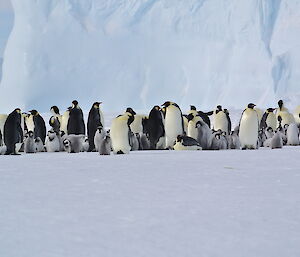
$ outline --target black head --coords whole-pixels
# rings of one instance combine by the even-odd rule
[[[217,110],[222,111],[222,107],[223,106],[219,105],[217,106]]]
[[[51,111],[52,109],[55,114],[59,114],[59,108],[57,106],[52,106],[50,109]]]
[[[283,104],[283,100],[279,100],[278,103],[279,108],[282,108]]]
[[[93,102],[93,107],[98,109],[100,105],[102,102],[95,102],[94,104]]]
[[[273,131],[272,127],[268,127],[267,130],[269,132],[273,132]]]
[[[196,107],[192,105],[190,105],[190,109],[192,112],[192,110],[196,111]]]
[[[78,102],[79,101],[75,100],[73,101],[72,102],[73,106],[76,107],[78,106]]]
[[[187,117],[188,121],[189,121],[193,120],[194,116],[191,112]]]
[[[126,109],[126,112],[133,114],[131,115],[136,115],[136,113],[133,109],[129,107],[129,108]]]
[[[180,142],[183,140],[183,136],[182,135],[178,135],[177,138],[178,139],[175,141]]]
[[[34,134],[33,135],[33,131],[29,131],[28,134],[29,137],[32,138],[33,138]]]
[[[167,107],[171,105],[172,103],[170,101],[166,101],[163,105],[162,103],[162,106]]]
[[[269,108],[266,110],[270,113],[271,113],[276,109],[274,108]]]
[[[30,110],[32,111],[28,111],[34,116],[38,115],[38,114],[37,110]]]
[[[248,108],[253,109],[256,105],[252,103],[249,103],[248,106]]]
[[[153,107],[153,109],[159,111],[160,109],[161,108],[157,105]]]
[[[13,111],[18,113],[21,114],[21,109],[19,108],[17,108]]]
[[[71,107],[69,107],[68,106],[67,111],[69,111],[73,108]]]
[[[226,114],[230,114],[229,113],[228,109],[224,109],[224,113]]]
[[[97,129],[99,132],[100,134],[102,132],[103,128],[102,126],[98,126]]]
[[[129,127],[130,125],[134,120],[134,114],[131,114],[130,112],[127,123],[128,125]]]

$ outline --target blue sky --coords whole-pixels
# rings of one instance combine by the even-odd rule
[[[0,0],[0,58],[1,56],[2,58],[7,39],[12,28],[13,22],[13,12],[10,0]]]

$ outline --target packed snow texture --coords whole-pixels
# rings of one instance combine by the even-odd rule
[[[149,151],[133,152],[128,155],[101,156],[97,153],[70,154],[66,153],[46,153],[17,156],[1,156],[0,179],[0,256],[44,257],[81,256],[130,257],[136,256],[151,257],[200,257],[204,256],[217,257],[280,257],[284,256],[295,257],[300,256],[300,198],[299,147],[285,147],[281,150],[262,149],[255,151]]]
[[[249,101],[265,107],[273,106],[275,101],[282,98],[291,104],[300,101],[299,83],[300,79],[300,51],[300,0],[130,0],[49,0],[45,1],[27,0],[12,0],[15,13],[15,23],[6,48],[0,99],[1,112],[7,112],[18,106],[25,109],[34,107],[44,111],[54,104],[62,105],[76,98],[82,103],[83,109],[87,109],[94,100],[103,100],[108,109],[115,111],[127,106],[142,109],[171,100],[183,106],[194,104],[201,108],[211,108],[218,104],[225,106],[243,108]]]

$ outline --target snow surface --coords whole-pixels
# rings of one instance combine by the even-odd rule
[[[300,257],[300,170],[299,147],[284,147],[283,150],[262,149],[257,151],[196,151],[192,152],[156,151],[132,152],[128,155],[101,156],[96,153],[69,154],[65,153],[45,153],[17,156],[1,156],[0,179],[0,256],[11,257],[80,257],[84,256],[127,257],[137,256],[150,257],[214,256],[231,257],[280,257],[285,256]]]
[[[88,109],[92,102],[101,99],[110,111],[116,111],[128,105],[136,109],[147,109],[166,100],[172,100],[185,107],[192,103],[201,108],[209,109],[219,104],[230,107],[240,108],[249,102],[253,102],[264,107],[269,107],[280,98],[295,105],[299,103],[300,59],[300,0],[152,0],[67,0],[63,1],[53,0],[42,1],[30,0],[12,0],[15,13],[15,24],[6,48],[0,99],[1,112],[9,112],[17,106],[23,109],[33,105],[41,111],[46,111],[52,105],[62,105],[76,98],[82,103],[83,109]]]

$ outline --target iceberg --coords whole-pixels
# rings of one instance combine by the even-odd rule
[[[172,100],[187,109],[190,103],[202,109],[210,109],[219,104],[232,108],[243,108],[249,101],[264,107],[274,106],[279,98],[286,100],[290,105],[300,101],[300,88],[298,84],[300,80],[300,53],[298,49],[300,42],[300,1],[296,0],[152,0],[47,0],[43,1],[29,0],[12,0],[15,16],[14,26],[9,38],[5,52],[1,85],[0,110],[9,111],[17,106],[23,109],[35,108],[45,112],[52,104],[65,108],[76,98],[83,109],[89,109],[92,102],[102,100],[106,110],[119,111],[128,106],[137,109],[150,109],[153,105],[161,104],[166,100]]]

